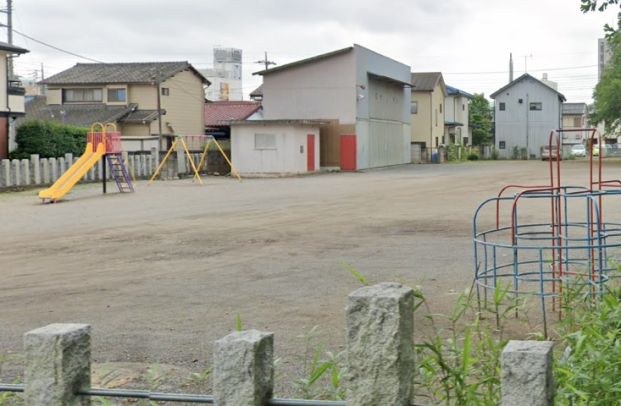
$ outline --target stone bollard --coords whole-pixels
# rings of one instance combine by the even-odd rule
[[[553,405],[554,387],[552,371],[553,359],[553,343],[545,341],[510,341],[502,352],[501,364],[502,372],[501,382],[502,406],[549,406]]]
[[[1,174],[0,185],[4,187],[12,186],[11,185],[11,177],[10,164],[10,160],[4,158],[1,162]]]
[[[215,406],[263,406],[273,395],[273,334],[254,330],[240,332],[235,332],[215,342],[214,367],[214,374],[213,379]]]
[[[50,183],[54,183],[58,178],[59,177],[58,172],[58,166],[56,158],[49,158],[48,161],[50,168]]]
[[[19,162],[21,162],[21,177],[22,181],[21,181],[23,185],[30,185],[31,183],[30,162],[28,159],[23,159]]]
[[[30,157],[32,180],[35,185],[40,185],[42,182],[41,173],[40,156],[37,154],[32,154]]]
[[[349,406],[409,406],[413,391],[414,358],[413,337],[413,309],[414,301],[413,290],[396,283],[382,283],[377,285],[364,287],[349,294],[346,312],[348,372],[347,379],[347,401]]]
[[[13,159],[12,161],[11,159],[12,184],[15,186],[20,186],[21,184],[21,180],[20,161],[17,159]]]
[[[86,406],[91,404],[89,397],[76,396],[76,392],[81,389],[90,388],[90,326],[85,324],[51,324],[44,327],[27,332],[24,336],[24,346],[26,365],[24,378],[25,382],[25,404],[31,406]]]
[[[49,162],[47,158],[43,158],[40,160],[41,168],[42,180],[43,184],[50,184],[51,182],[50,166]]]

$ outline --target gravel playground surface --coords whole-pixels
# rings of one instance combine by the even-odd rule
[[[0,354],[20,354],[23,332],[54,322],[83,322],[93,326],[93,359],[96,364],[135,366],[161,364],[196,373],[209,367],[213,341],[233,331],[237,314],[245,327],[275,332],[278,395],[289,394],[287,389],[302,373],[306,335],[317,325],[316,340],[335,352],[344,349],[344,309],[347,294],[360,286],[346,268],[352,266],[372,283],[392,281],[421,286],[434,312],[447,312],[460,292],[471,285],[473,275],[471,229],[472,212],[483,199],[493,196],[506,183],[539,184],[547,181],[547,163],[532,161],[497,161],[439,165],[411,165],[354,173],[335,173],[301,177],[237,180],[210,176],[202,187],[187,180],[138,183],[135,194],[102,194],[100,185],[81,185],[61,203],[41,206],[34,190],[0,194]],[[563,163],[566,183],[585,184],[588,171],[584,160]],[[0,375],[4,382],[19,374],[19,361],[5,366]],[[621,163],[613,160],[609,168],[612,178],[621,168]]]

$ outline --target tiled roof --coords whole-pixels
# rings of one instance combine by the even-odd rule
[[[566,99],[564,95],[557,90],[551,87],[545,83],[525,72],[524,74],[499,89],[490,95],[490,98],[495,99],[498,95],[511,87],[516,84],[526,79],[532,79],[537,83],[551,90],[556,93],[561,101],[565,101]]]
[[[134,123],[141,124],[151,122],[157,119],[158,115],[157,110],[133,110],[123,117],[120,121],[124,123]],[[162,110],[162,114],[165,114],[165,110]]]
[[[261,108],[261,104],[251,101],[222,101],[218,102],[205,103],[205,126],[210,127],[216,127],[226,125],[229,121],[240,120],[244,120]]]
[[[262,98],[263,96],[263,84],[262,84],[249,94],[251,98]]]
[[[416,72],[411,74],[411,82],[413,87],[412,90],[415,91],[425,91],[429,92],[433,91],[442,79],[442,72]]]
[[[75,66],[50,77],[40,82],[42,84],[52,85],[79,84],[150,84],[159,76],[161,80],[165,80],[175,75],[180,72],[188,69],[194,72],[204,83],[209,84],[209,81],[201,74],[187,61],[180,62],[160,62],[138,63],[78,63]]]
[[[36,96],[26,102],[25,107],[25,116],[18,119],[17,125],[26,120],[35,119],[47,121],[52,121],[69,125],[84,127],[89,127],[95,122],[115,122],[138,107],[135,103],[127,106],[108,106],[100,103],[96,104],[76,104],[54,105],[48,105],[45,96]]]
[[[454,87],[447,85],[446,86],[448,95],[451,96],[455,96],[460,95],[465,97],[469,99],[473,99],[475,97],[471,94]]]

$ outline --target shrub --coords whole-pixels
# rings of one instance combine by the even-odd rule
[[[83,153],[86,143],[86,135],[88,130],[84,128],[69,126],[47,121],[32,120],[24,123],[17,130],[16,141],[18,145],[17,149],[11,153],[11,158],[16,159],[29,158],[31,154],[38,154],[43,158],[58,157],[68,153],[79,155]]]
[[[479,158],[478,154],[474,153],[470,153],[469,155],[468,153],[467,159],[470,161],[475,161],[479,159]]]

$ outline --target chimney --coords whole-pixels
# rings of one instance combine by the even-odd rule
[[[513,80],[513,64],[512,53],[510,53],[509,70],[509,82],[512,82]]]

